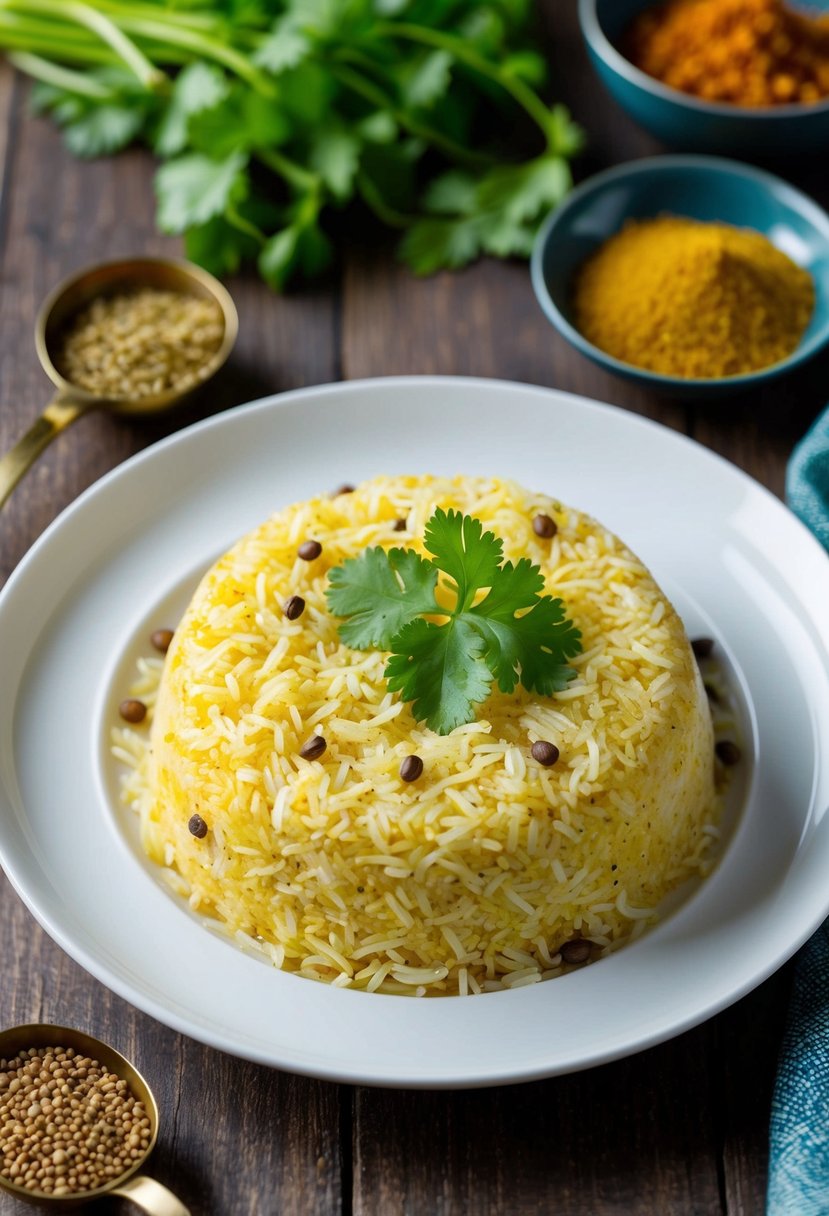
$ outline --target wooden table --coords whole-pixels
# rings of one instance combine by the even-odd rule
[[[180,1036],[130,1007],[86,974],[50,941],[0,875],[0,1026],[43,1019],[77,1026],[106,1039],[136,1061],[159,1095],[164,1132],[152,1168],[199,1216],[358,1213],[362,1216],[555,1213],[559,1216],[757,1214],[763,1211],[769,1102],[788,989],[789,967],[719,1017],[663,1046],[585,1073],[538,1083],[472,1092],[412,1093],[347,1087],[296,1077],[236,1060]],[[389,250],[349,247],[336,273],[316,288],[278,299],[251,275],[230,282],[241,316],[241,336],[232,366],[210,399],[185,413],[144,423],[91,415],[58,440],[16,491],[0,517],[0,582],[6,578],[49,522],[85,488],[135,451],[196,418],[272,391],[346,378],[406,373],[452,373],[506,378],[571,390],[638,412],[691,435],[782,495],[788,451],[829,394],[826,358],[763,394],[704,408],[660,400],[600,372],[558,338],[536,308],[525,264],[483,262],[464,272],[417,281],[396,264]],[[90,164],[71,161],[50,123],[28,117],[25,83],[5,70],[0,73],[0,449],[6,449],[45,404],[49,388],[35,358],[31,332],[39,302],[58,279],[91,260],[124,254],[178,252],[178,245],[154,233],[150,158],[140,150]],[[577,167],[581,177],[601,166],[661,150],[614,109],[590,73],[577,35],[574,0],[550,0],[543,10],[553,66],[552,85],[587,129],[591,149]],[[820,198],[817,171],[798,163],[784,171]],[[3,1196],[2,1216],[30,1210]]]

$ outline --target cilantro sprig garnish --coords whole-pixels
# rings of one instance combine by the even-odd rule
[[[475,706],[487,698],[494,680],[502,692],[510,694],[518,684],[545,697],[563,689],[576,673],[565,661],[581,651],[581,633],[566,616],[563,601],[545,594],[542,571],[527,558],[504,562],[503,542],[472,516],[437,508],[425,528],[423,545],[432,558],[425,558],[411,549],[374,547],[330,570],[327,597],[331,612],[344,619],[338,629],[343,642],[356,649],[380,648],[391,652],[385,671],[389,687],[411,702],[414,716],[442,735],[475,719]]]

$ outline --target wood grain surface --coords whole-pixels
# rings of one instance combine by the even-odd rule
[[[152,1172],[181,1196],[196,1216],[323,1216],[348,1212],[363,1216],[555,1213],[559,1216],[760,1216],[763,1210],[769,1101],[788,988],[788,967],[722,1015],[658,1048],[589,1072],[539,1083],[473,1092],[413,1093],[352,1088],[308,1080],[238,1061],[184,1038],[130,1007],[82,971],[42,931],[0,875],[0,1025],[47,1019],[100,1035],[134,1060],[158,1093],[163,1128]],[[614,403],[688,433],[782,495],[787,453],[829,394],[827,358],[763,393],[703,408],[658,399],[595,369],[552,331],[533,301],[526,264],[483,262],[463,272],[417,281],[398,265],[389,246],[356,234],[337,269],[320,286],[278,299],[251,275],[229,282],[241,316],[241,338],[232,362],[212,393],[176,416],[141,422],[94,415],[83,418],[44,455],[0,514],[0,581],[4,581],[48,523],[85,488],[135,451],[196,418],[273,391],[347,377],[439,372],[498,377],[554,386]],[[78,164],[69,158],[49,123],[28,116],[25,84],[3,69],[0,88],[0,451],[11,445],[48,401],[49,385],[36,360],[31,334],[39,302],[58,279],[89,261],[120,254],[178,251],[178,244],[154,233],[151,158],[137,149],[113,159]],[[574,0],[549,0],[540,8],[552,66],[552,87],[586,127],[590,144],[577,173],[660,151],[606,99],[587,67],[577,31]],[[782,170],[828,204],[829,188],[813,165],[797,163]],[[20,1216],[29,1209],[0,1195],[2,1216]],[[127,1209],[109,1201],[95,1206],[102,1216]]]

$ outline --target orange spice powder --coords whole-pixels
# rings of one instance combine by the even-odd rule
[[[669,0],[664,4],[647,10],[634,21],[627,34],[623,50],[634,65],[665,84],[708,101],[751,107],[815,103],[829,97],[829,14],[810,16],[806,9],[796,12],[778,0]]]

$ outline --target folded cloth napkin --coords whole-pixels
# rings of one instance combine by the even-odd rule
[[[803,948],[796,960],[791,1002],[781,1051],[772,1105],[767,1216],[829,1216],[829,924],[827,920]],[[829,550],[829,409],[825,411],[794,450],[787,470],[786,497],[791,508]]]

